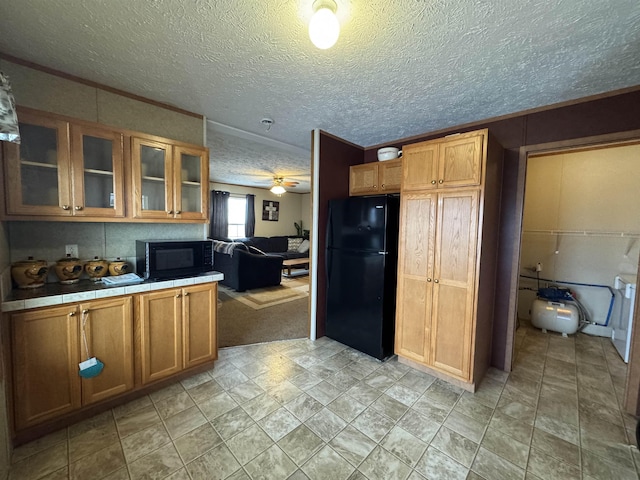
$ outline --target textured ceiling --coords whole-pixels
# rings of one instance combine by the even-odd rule
[[[311,129],[320,128],[359,145],[368,146],[451,126],[640,84],[640,1],[627,0],[337,0],[342,31],[337,44],[325,52],[312,47],[306,30],[313,0],[150,0],[146,1],[24,0],[3,3],[0,18],[0,50],[27,60],[205,115],[208,119],[309,151]],[[272,146],[257,147],[264,157],[254,163],[250,157],[257,152],[246,146],[242,158],[222,149],[219,160],[213,150],[212,180],[230,183],[243,183],[219,172],[232,172],[232,166],[250,165],[265,173],[282,169],[296,173],[309,170],[309,155],[294,155],[278,164],[277,154],[264,155]],[[237,141],[212,136],[212,147],[238,148]],[[276,121],[267,133],[259,120],[267,115]]]

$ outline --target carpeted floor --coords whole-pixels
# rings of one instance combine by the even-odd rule
[[[308,277],[306,277],[307,286],[306,295],[300,295],[300,278],[294,282],[283,280],[283,285],[291,286],[291,289],[282,289],[281,293],[276,293],[272,290],[260,289],[239,294],[220,285],[219,292],[219,298],[221,302],[218,309],[218,344],[220,348],[224,347],[308,337],[309,331],[309,316]],[[249,306],[247,299],[272,297],[273,302],[272,306],[262,303],[258,308]],[[273,297],[279,295],[290,300],[279,303]],[[296,295],[291,295],[292,289],[297,289]]]

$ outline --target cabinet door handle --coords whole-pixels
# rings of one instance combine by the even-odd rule
[[[169,210],[168,212],[167,210],[167,214],[171,215],[172,213],[173,215],[173,210]]]
[[[83,206],[75,206],[75,210],[79,211],[82,210],[83,210]]]
[[[443,184],[443,179],[440,179],[438,183],[441,184]]]
[[[190,293],[186,292],[184,294],[185,297],[189,296],[189,294]]]
[[[61,208],[66,211],[70,209],[70,206],[68,205],[62,205],[62,207]]]
[[[177,214],[181,214],[181,211],[180,210],[176,210],[175,214],[176,213]]]
[[[432,184],[436,185],[434,184],[436,184],[436,180],[432,180],[431,183]]]
[[[439,281],[440,280],[436,279],[435,278],[434,283],[439,283]]]
[[[381,187],[383,190],[385,188],[385,184],[382,184]]]
[[[182,295],[181,294],[177,294],[176,297],[176,298],[180,298]]]
[[[69,315],[71,317],[75,316],[76,314],[76,312],[70,312]]]
[[[431,282],[433,280],[431,278],[427,278],[427,282]]]
[[[85,309],[81,312],[85,315],[89,313],[89,310],[87,309]]]

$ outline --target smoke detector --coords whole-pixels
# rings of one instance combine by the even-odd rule
[[[274,120],[270,118],[266,117],[261,119],[261,124],[266,127],[266,131],[269,131],[274,122]]]

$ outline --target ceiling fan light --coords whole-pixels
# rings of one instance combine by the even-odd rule
[[[340,31],[340,25],[335,13],[337,6],[333,0],[316,0],[313,5],[314,12],[309,24],[309,36],[313,44],[320,49],[327,49],[332,47],[337,41]]]
[[[286,193],[286,189],[281,185],[275,185],[271,187],[270,191],[274,194],[279,195],[283,195],[281,194]]]

